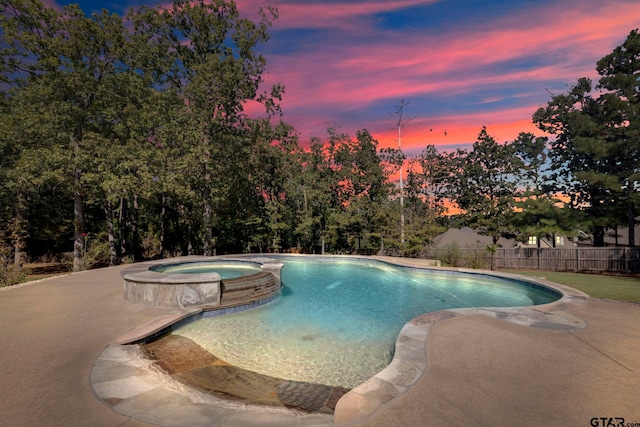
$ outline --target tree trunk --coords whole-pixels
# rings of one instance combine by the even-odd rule
[[[83,269],[83,261],[85,245],[85,238],[86,234],[84,212],[84,200],[81,191],[81,185],[82,171],[79,165],[80,161],[80,140],[82,139],[81,132],[71,136],[71,143],[73,147],[73,151],[75,164],[73,173],[74,203],[74,237],[73,260],[73,271],[79,271]]]
[[[117,249],[116,251],[115,236],[113,218],[113,206],[111,201],[107,200],[104,208],[106,220],[107,229],[108,233],[109,253],[109,265],[113,266],[118,264]]]
[[[604,226],[594,226],[593,231],[594,243],[594,247],[604,247],[604,237],[605,233]]]
[[[212,228],[210,224],[211,218],[211,208],[210,201],[207,200],[204,205],[203,219],[204,223],[205,230],[203,242],[203,255],[210,256],[212,252],[212,245],[213,235]]]
[[[17,195],[17,201],[15,213],[15,217],[9,224],[10,235],[14,251],[14,265],[20,269],[25,259],[23,249],[26,249],[26,239],[28,235],[26,215],[27,211],[26,206],[26,201],[23,193],[20,190]]]
[[[306,191],[306,187],[303,187],[304,206],[304,210],[305,214],[307,213],[308,209],[308,204]]]
[[[131,229],[132,227],[132,251],[135,262],[141,259],[141,255],[140,250],[141,249],[139,231],[139,212],[138,195],[134,193],[133,204],[133,215]]]
[[[74,196],[74,240],[73,263],[73,271],[80,271],[83,269],[84,247],[84,227],[85,229],[83,197],[77,190]]]
[[[205,180],[203,192],[203,218],[204,230],[203,253],[204,256],[210,256],[212,251],[211,245],[213,238],[213,233],[211,225],[212,212],[211,199],[209,187],[209,181],[208,176],[204,178]]]
[[[636,247],[635,240],[635,215],[633,202],[632,197],[633,189],[631,185],[628,185],[627,193],[628,201],[628,241],[629,247]]]
[[[160,245],[159,250],[161,257],[164,252],[165,244],[164,245],[165,237],[165,232],[166,211],[167,199],[166,194],[164,191],[161,196],[161,201],[160,224],[160,237],[159,235]]]
[[[22,256],[21,245],[16,242],[14,242],[14,264],[17,268],[22,266]]]
[[[127,255],[127,229],[128,203],[126,197],[121,197],[120,200],[119,225],[120,243],[120,259],[123,260]]]

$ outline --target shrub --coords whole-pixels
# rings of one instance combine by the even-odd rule
[[[19,266],[12,264],[6,266],[3,262],[0,266],[0,287],[11,286],[22,282],[26,277],[24,270]]]
[[[156,259],[162,257],[161,244],[160,239],[158,235],[154,233],[148,233],[142,242],[142,257],[145,259]]]
[[[2,239],[0,234],[0,287],[15,285],[23,281],[26,275],[23,270],[22,267],[13,263],[12,248],[10,245],[6,244],[4,239]]]
[[[105,232],[94,236],[88,233],[85,239],[85,246],[82,252],[82,256],[80,264],[80,271],[109,265],[110,252],[109,245]],[[74,266],[73,253],[65,253],[64,258],[60,261],[71,271]]]
[[[440,259],[443,265],[451,267],[460,267],[476,269],[487,269],[490,265],[487,250],[488,249],[476,247],[468,247],[462,248],[455,242],[453,242],[445,247],[434,251],[429,251],[428,256],[432,258]]]
[[[16,265],[10,261],[10,259],[5,251],[0,251],[0,287],[11,286],[22,282],[26,277],[26,272],[20,265]]]
[[[453,242],[446,246],[442,252],[441,256],[441,260],[443,264],[448,266],[455,267],[462,267],[462,251],[457,242]]]

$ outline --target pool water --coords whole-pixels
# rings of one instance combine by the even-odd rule
[[[303,260],[286,258],[282,272],[283,296],[269,305],[239,313],[201,319],[173,332],[191,339],[218,357],[238,367],[284,379],[320,383],[334,386],[355,387],[387,366],[392,359],[395,340],[405,323],[422,313],[444,309],[472,307],[528,306],[552,302],[560,297],[554,292],[514,281],[480,274],[469,274],[407,269],[375,261],[310,259]]]
[[[262,271],[258,265],[253,263],[234,262],[222,261],[207,261],[203,262],[190,262],[171,264],[164,264],[152,267],[151,270],[156,272],[165,273],[188,274],[208,273],[215,272],[221,276],[221,279],[227,279],[254,274]]]

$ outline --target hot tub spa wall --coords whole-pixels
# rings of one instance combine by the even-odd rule
[[[124,275],[124,299],[131,302],[156,307],[176,307],[181,308],[200,305],[219,305],[221,296],[220,283],[221,277],[216,273],[209,273],[188,275],[184,274],[165,274],[148,271],[139,273]]]
[[[271,297],[279,291],[281,286],[280,274],[283,264],[279,263],[261,264],[262,272],[252,275],[242,277],[240,286],[250,290],[255,283],[256,292],[247,291],[243,300],[234,300],[233,304],[223,304],[224,286],[220,286],[222,281],[220,275],[216,272],[192,274],[166,273],[160,273],[150,270],[148,265],[132,267],[123,271],[124,287],[123,298],[128,301],[154,307],[182,308],[186,307],[205,306],[212,309],[225,307],[229,305],[240,305]],[[266,279],[270,284],[265,284]]]

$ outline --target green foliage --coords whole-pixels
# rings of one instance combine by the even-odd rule
[[[317,138],[307,152],[298,152],[299,173],[292,176],[287,186],[289,198],[297,215],[294,219],[296,225],[293,229],[293,237],[307,252],[323,252],[328,246],[334,251],[350,253],[375,250],[379,242],[377,237],[370,238],[372,234],[380,233],[384,216],[381,211],[381,205],[388,200],[388,192],[387,173],[377,152],[377,143],[366,129],[359,131],[354,140],[345,134],[339,134],[333,129],[328,129],[328,141],[324,144]]]
[[[510,236],[514,234],[512,221],[517,193],[517,182],[513,179],[520,166],[518,158],[514,154],[513,144],[507,143],[500,145],[488,133],[484,126],[471,151],[459,150],[452,159],[454,167],[447,189],[447,196],[453,201],[464,211],[463,216],[464,224],[480,230],[492,237],[495,244],[501,236]]]
[[[436,147],[432,145],[427,145],[415,160],[420,172],[417,178],[417,184],[420,190],[415,193],[425,196],[425,201],[430,211],[432,211],[436,217],[446,214],[447,190],[452,182],[453,174],[456,169],[456,158],[454,154],[441,153],[437,151]],[[411,190],[411,179],[409,181],[409,187]],[[410,191],[409,196],[413,196]],[[413,177],[410,173],[409,178]]]
[[[639,150],[637,75],[638,35],[633,31],[625,43],[598,63],[602,96],[591,96],[591,82],[583,78],[566,94],[556,97],[535,115],[537,125],[557,137],[552,141],[522,133],[513,143],[498,144],[483,127],[472,150],[445,154],[428,145],[420,155],[408,158],[400,149],[381,149],[368,130],[357,131],[355,138],[330,128],[324,138],[314,138],[308,148],[301,149],[295,129],[278,120],[284,88],[281,84],[265,87],[266,60],[260,52],[278,15],[276,9],[262,8],[254,21],[242,17],[233,1],[192,2],[177,0],[165,7],[132,9],[125,19],[105,10],[87,17],[77,4],[55,9],[35,0],[0,0],[0,204],[1,244],[11,250],[3,257],[5,277],[21,277],[13,264],[27,253],[32,256],[74,251],[72,266],[76,270],[161,256],[252,251],[279,251],[401,254],[407,256],[423,256],[431,241],[453,221],[445,217],[448,204],[453,201],[465,212],[457,218],[496,239],[516,231],[537,235],[574,232],[576,217],[599,227],[621,224],[633,215],[638,206]],[[461,257],[453,247],[446,257],[452,265],[481,266],[487,252]],[[407,164],[411,166],[404,183],[402,216],[405,225],[401,236],[399,192],[389,178]],[[557,198],[558,192],[572,197],[565,205]],[[246,107],[259,104],[264,108],[260,113]],[[578,209],[585,217],[568,215]],[[397,125],[403,125],[400,107]]]
[[[538,243],[544,237],[550,237],[552,242],[554,234],[560,234],[564,236],[573,236],[577,234],[580,217],[565,204],[557,195],[557,191],[550,178],[551,173],[550,166],[547,161],[549,154],[547,137],[536,137],[530,133],[521,133],[513,143],[515,154],[520,159],[520,169],[518,175],[520,187],[524,186],[516,203],[516,210],[513,220],[515,226],[520,233],[519,238],[523,240],[530,236],[536,236]]]
[[[11,12],[3,16],[1,23],[4,30],[5,42],[15,48],[7,60],[27,73],[19,73],[14,82],[10,106],[15,120],[11,126],[21,145],[23,159],[31,159],[35,171],[49,171],[50,177],[62,184],[73,194],[74,256],[74,270],[82,269],[83,234],[86,230],[84,211],[85,197],[95,186],[86,171],[98,169],[96,148],[114,139],[114,134],[125,117],[120,114],[128,110],[122,107],[140,96],[140,91],[134,90],[136,75],[127,64],[126,33],[123,22],[117,15],[110,15],[105,11],[86,17],[78,5],[68,5],[61,11],[42,6],[39,2],[16,2],[7,2]],[[21,63],[22,57],[29,57],[28,62]],[[47,156],[37,155],[47,151]]]
[[[476,247],[468,248],[461,248],[455,241],[445,246],[446,247],[428,252],[428,257],[441,260],[442,264],[449,267],[455,267],[479,269],[485,269],[490,267],[490,262],[487,261],[488,254],[490,255],[489,249]]]
[[[462,266],[462,252],[459,246],[456,242],[452,242],[451,244],[447,245],[444,249],[439,255],[443,264],[447,266],[456,267]]]
[[[155,233],[148,233],[145,237],[142,242],[142,255],[144,259],[156,259],[162,257],[162,245],[159,236]]]
[[[106,229],[111,264],[122,259],[166,252],[210,251],[215,242],[232,246],[245,237],[238,232],[246,215],[260,204],[259,188],[274,175],[255,177],[256,151],[269,150],[275,133],[286,134],[292,129],[278,124],[273,131],[270,118],[278,114],[283,87],[277,84],[260,93],[266,62],[256,47],[269,39],[267,31],[278,14],[272,7],[261,10],[258,23],[242,18],[233,2],[220,1],[193,3],[177,0],[167,8],[132,10],[126,19],[104,11],[86,17],[76,4],[57,11],[36,1],[3,0],[0,20],[3,49],[3,93],[0,145],[3,175],[7,171],[7,180],[0,179],[1,219],[17,215],[20,197],[27,201],[24,209],[30,216],[45,195],[70,206],[49,217],[59,222],[46,225],[46,230],[34,229],[42,219],[23,221],[27,226],[17,235],[55,235],[57,240],[68,241],[70,230],[74,238],[74,263],[76,271],[94,263],[80,259],[87,254],[84,234]],[[243,109],[250,100],[264,104],[267,118],[250,119]],[[161,230],[159,246],[141,238],[144,229]],[[224,238],[214,237],[216,229]]]
[[[11,256],[12,252],[11,247],[5,244],[3,240],[0,237],[0,287],[9,286],[21,283],[26,277],[26,273],[20,264],[15,264]]]
[[[598,62],[597,70],[601,77],[596,88],[605,90],[594,94],[591,79],[580,78],[567,94],[553,96],[547,106],[538,110],[533,117],[534,122],[541,129],[556,136],[551,143],[552,168],[556,171],[552,178],[556,180],[559,190],[571,196],[571,206],[583,211],[586,220],[594,232],[596,246],[603,246],[604,228],[626,223],[629,229],[629,240],[635,245],[634,225],[639,199],[637,190],[640,183],[640,147],[638,143],[640,136],[640,94],[637,82],[637,75],[640,70],[640,34],[634,29],[624,43]]]
[[[61,262],[67,266],[69,270],[78,271],[82,271],[105,266],[109,264],[109,247],[106,233],[100,233],[99,235],[95,235],[88,234],[83,237],[84,244],[82,251],[81,261],[79,267],[73,257],[68,257],[63,259]]]
[[[12,263],[7,262],[6,260],[0,259],[0,287],[11,286],[22,282],[26,279],[26,274],[23,268]]]

